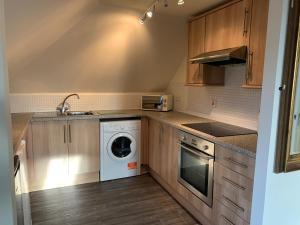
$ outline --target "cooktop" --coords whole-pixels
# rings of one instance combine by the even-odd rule
[[[234,136],[240,135],[257,134],[257,132],[253,130],[248,129],[237,126],[231,125],[225,123],[217,122],[209,122],[207,123],[198,123],[186,124],[182,124],[182,125],[195,130],[211,135],[215,137],[219,137]]]

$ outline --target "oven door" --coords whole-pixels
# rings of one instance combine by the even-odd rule
[[[178,181],[203,201],[209,206],[212,207],[213,180],[213,169],[214,157],[208,155],[192,147],[183,143],[180,145],[179,158],[179,162]]]

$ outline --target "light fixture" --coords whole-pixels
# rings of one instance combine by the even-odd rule
[[[156,6],[159,4],[160,0],[154,0],[151,6],[144,12],[143,16],[139,18],[139,22],[142,24],[146,23],[145,22],[148,18],[152,18],[155,12]],[[185,3],[184,0],[178,0],[177,4],[180,6],[184,4]],[[164,7],[168,7],[169,6],[168,1],[169,0],[164,0]]]
[[[148,10],[146,14],[148,18],[152,18],[155,10],[155,5],[152,6],[154,7],[152,7]]]
[[[168,0],[164,0],[164,7],[168,7],[169,3],[168,5]]]
[[[185,1],[184,3],[184,0],[178,0],[178,3],[176,4],[180,5],[184,5]]]
[[[146,20],[147,18],[145,13],[143,16],[139,18],[139,20],[140,24],[144,24],[144,23]]]

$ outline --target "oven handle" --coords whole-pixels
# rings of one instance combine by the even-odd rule
[[[180,147],[181,147],[190,152],[199,156],[208,160],[214,159],[214,157],[212,156],[207,155],[199,151],[196,151],[181,144],[180,143]]]

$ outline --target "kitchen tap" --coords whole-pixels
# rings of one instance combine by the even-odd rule
[[[71,94],[67,96],[66,96],[62,103],[61,103],[57,106],[57,110],[63,115],[67,113],[66,112],[70,109],[70,105],[66,102],[67,100],[68,99],[73,96],[77,96],[77,99],[80,99],[80,96],[77,94]]]

